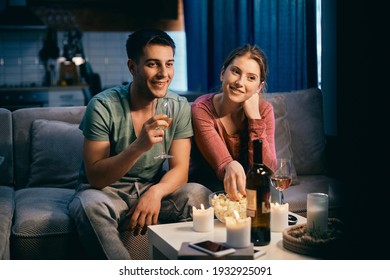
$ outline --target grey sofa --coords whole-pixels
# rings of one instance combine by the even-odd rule
[[[82,135],[78,126],[85,109],[83,105],[82,107],[32,108],[21,109],[11,112],[0,107],[0,259],[85,259],[86,255],[78,239],[74,224],[67,211],[67,205],[73,194],[82,155]],[[276,148],[279,156],[287,155],[292,157],[295,170],[294,184],[285,191],[285,199],[290,205],[290,211],[306,216],[306,194],[312,192],[324,192],[330,194],[329,208],[331,216],[337,216],[342,208],[342,187],[338,181],[327,175],[326,140],[323,130],[322,95],[319,89],[310,89],[289,93],[265,94],[274,107],[276,122]],[[130,231],[123,231],[120,236],[134,259],[148,259],[147,234],[135,236]]]
[[[12,113],[4,109],[0,109],[1,129],[0,155],[5,159],[1,167],[1,180],[0,197],[1,259],[85,259],[86,255],[78,239],[73,222],[69,217],[67,206],[74,193],[74,185],[77,179],[82,153],[82,135],[78,125],[85,110],[84,106],[79,107],[31,108],[17,110]],[[134,259],[148,259],[147,235],[134,236],[131,232],[125,231],[120,234],[122,240],[129,250]]]
[[[293,212],[306,217],[306,201],[308,193],[317,192],[327,193],[329,197],[329,217],[344,219],[344,188],[339,180],[335,179],[335,175],[339,172],[336,166],[337,154],[339,151],[339,147],[333,145],[331,150],[329,140],[324,133],[323,108],[323,98],[321,90],[316,88],[309,89],[289,92],[267,94],[266,97],[273,105],[275,114],[275,144],[278,157],[288,156],[292,157],[295,174],[292,185],[284,191],[285,200],[289,203],[289,209]]]

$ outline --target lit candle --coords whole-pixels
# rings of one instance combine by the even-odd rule
[[[316,238],[322,238],[322,237],[326,238],[327,231],[328,227],[328,195],[323,193],[309,193],[307,196],[307,233],[312,236]]]
[[[198,232],[205,232],[212,231],[214,227],[214,208],[212,207],[207,208],[209,209],[205,209],[203,204],[201,204],[201,209],[197,209],[194,205],[193,208],[193,229]]]
[[[251,218],[249,217],[245,218],[241,218],[236,210],[234,210],[235,218],[231,217],[226,217],[225,220],[227,236],[227,240],[226,243],[230,246],[234,248],[244,248],[249,246],[251,240],[250,236],[251,222]]]
[[[282,232],[287,226],[288,228],[288,217],[289,205],[288,203],[282,204],[275,203],[271,203],[271,231],[276,232]]]

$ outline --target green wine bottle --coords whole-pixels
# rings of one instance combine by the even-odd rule
[[[262,140],[257,139],[253,141],[253,165],[247,174],[246,182],[247,204],[247,216],[251,218],[251,241],[256,246],[263,246],[270,243],[271,235],[270,225],[271,193],[271,179],[272,171],[263,163],[262,154]]]

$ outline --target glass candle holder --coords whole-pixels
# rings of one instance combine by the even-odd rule
[[[323,193],[311,193],[307,195],[307,233],[311,236],[317,238],[326,238],[327,234],[328,226],[328,195]]]

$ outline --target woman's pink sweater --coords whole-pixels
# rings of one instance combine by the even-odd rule
[[[203,156],[215,172],[218,178],[223,182],[224,176],[224,169],[227,164],[234,160],[239,162],[247,169],[252,167],[253,157],[253,147],[252,140],[257,139],[261,139],[263,143],[263,161],[271,170],[275,170],[277,160],[276,155],[274,138],[275,124],[274,114],[272,105],[267,101],[263,99],[259,106],[260,112],[262,119],[253,119],[247,121],[247,127],[241,134],[229,135],[226,131],[221,121],[218,116],[212,101],[213,98],[216,93],[210,93],[198,97],[192,104],[192,120],[194,131],[194,140],[197,147]]]

